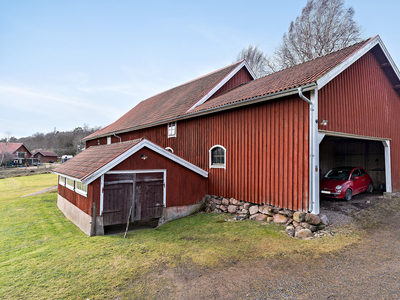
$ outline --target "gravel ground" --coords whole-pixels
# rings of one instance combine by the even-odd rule
[[[339,253],[327,255],[319,258],[300,260],[264,260],[237,264],[225,269],[216,271],[190,270],[185,268],[165,270],[159,274],[150,275],[148,279],[149,285],[160,284],[158,298],[169,299],[400,299],[400,213],[393,209],[389,210],[385,205],[397,199],[384,199],[378,195],[363,194],[356,197],[351,202],[339,201],[321,201],[322,212],[326,213],[333,223],[331,229],[353,222],[367,232],[365,240],[358,245]],[[380,216],[377,221],[376,214],[369,214],[370,208],[378,211]]]

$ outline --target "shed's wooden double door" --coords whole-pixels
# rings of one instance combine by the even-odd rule
[[[103,222],[104,226],[126,223],[131,205],[132,207],[130,218],[130,222],[155,218],[161,218],[163,210],[163,173],[158,173],[119,174],[106,174],[104,178],[103,217]]]

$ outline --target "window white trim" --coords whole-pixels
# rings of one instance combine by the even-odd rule
[[[175,137],[176,137],[177,133],[177,122],[175,121],[173,122],[171,122],[167,124],[167,130],[168,138]]]
[[[209,149],[209,167],[212,168],[222,168],[226,169],[226,148],[221,145],[215,145]],[[213,164],[212,161],[212,150],[215,148],[222,148],[224,152],[224,163],[222,164]]]
[[[18,158],[26,158],[26,154],[28,153],[24,152],[16,152]],[[21,157],[20,155],[21,153]]]
[[[74,180],[70,178],[66,178],[66,187],[69,189],[74,190],[75,186],[75,182]],[[73,181],[72,182],[73,185],[71,185],[70,186],[69,181]]]
[[[107,136],[107,144],[111,144],[111,136]]]
[[[165,150],[167,150],[171,152],[172,153],[174,153],[173,149],[170,147],[166,147]]]
[[[75,185],[75,192],[86,197],[87,197],[87,185],[85,185],[81,182],[77,182],[76,180]]]
[[[63,186],[67,185],[66,184],[66,177],[64,176],[59,175],[59,184]]]

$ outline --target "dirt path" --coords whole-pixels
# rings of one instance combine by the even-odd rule
[[[36,195],[44,193],[57,189],[58,186],[57,185],[46,189],[33,193],[27,195],[21,196],[21,198],[24,197]]]
[[[256,261],[249,263],[240,263],[225,269],[216,271],[192,270],[185,268],[165,270],[159,274],[150,276],[147,281],[154,285],[159,284],[157,298],[170,299],[400,299],[400,213],[385,206],[391,200],[381,199],[375,196],[372,203],[367,197],[357,200],[350,206],[344,208],[347,213],[341,212],[343,216],[356,219],[368,233],[363,243],[334,255],[328,255],[314,259],[304,259],[285,261],[279,259]],[[369,214],[368,210],[354,209],[358,206],[357,201],[366,205],[375,205],[374,211],[377,211],[380,218],[376,218],[376,214]],[[379,201],[385,201],[385,205],[381,207]],[[398,203],[395,209],[399,210]],[[343,203],[338,202],[340,207]]]

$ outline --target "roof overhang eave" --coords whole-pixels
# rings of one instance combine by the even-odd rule
[[[57,172],[52,173],[63,176],[81,182],[86,185],[91,183],[104,174],[126,159],[144,147],[146,147],[155,152],[173,161],[206,178],[208,177],[208,172],[177,156],[157,145],[153,143],[146,139],[143,139],[142,141],[128,149],[104,165],[91,172],[87,174],[81,178],[76,178]]]
[[[253,104],[260,102],[267,101],[295,94],[298,94],[298,88],[302,88],[303,92],[314,90],[318,88],[317,83],[313,82],[302,86],[301,85],[290,89],[273,93],[252,98],[238,102],[236,102],[195,112],[168,119],[163,120],[158,122],[155,122],[141,126],[138,126],[116,131],[111,132],[86,139],[81,140],[87,142],[85,141],[106,137],[115,134],[120,134],[132,131],[148,128],[161,125],[167,124],[171,122],[183,120],[217,112]]]
[[[59,172],[53,171],[50,173],[54,174],[68,178],[74,180],[74,181],[83,182],[82,178],[78,178],[64,174]]]

